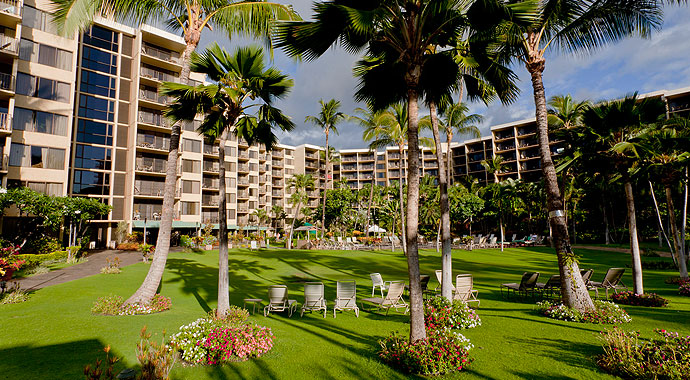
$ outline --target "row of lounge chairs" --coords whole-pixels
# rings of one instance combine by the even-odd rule
[[[358,241],[356,237],[331,237],[320,242],[319,241],[320,248],[327,249],[345,249],[349,250],[370,249],[391,249],[402,248],[402,241],[396,236],[383,236],[379,242],[371,245],[367,245],[362,242]]]
[[[297,309],[297,301],[288,297],[288,289],[286,285],[271,285],[268,290],[268,303],[264,310],[264,316],[268,316],[272,312],[283,312],[287,311],[290,317]],[[356,303],[356,282],[353,280],[338,281],[336,286],[337,292],[334,302],[333,311],[334,319],[336,316],[336,311],[353,310],[356,316],[359,317],[359,309]],[[324,284],[321,282],[309,282],[304,284],[304,300],[300,312],[302,317],[305,311],[322,311],[325,319],[328,307],[324,294]]]
[[[504,246],[523,246],[542,245],[546,239],[546,236],[542,236],[534,234],[525,236],[521,239],[517,239],[518,234],[513,234],[511,239],[506,238],[504,241]],[[472,237],[472,247],[476,249],[489,248],[497,248],[501,246],[500,237],[494,235],[482,236],[481,234]],[[467,248],[467,245],[461,243],[462,239],[457,237],[453,242],[453,248]]]
[[[453,299],[462,301],[468,303],[476,303],[476,306],[479,306],[480,302],[478,298],[478,291],[473,288],[473,276],[470,274],[460,274],[456,276],[455,286],[452,286],[453,295]],[[433,291],[427,288],[430,279],[430,275],[420,275],[420,281],[422,290],[424,296],[439,294],[442,281],[442,270],[436,270],[435,274],[439,284]],[[370,276],[372,280],[372,297],[373,297],[377,289],[381,292],[382,298],[385,290],[389,290],[392,283],[392,281],[383,281],[382,277],[380,273],[372,273]]]
[[[561,283],[560,275],[553,275],[544,283],[538,282],[540,272],[525,272],[522,276],[520,283],[505,283],[500,285],[501,296],[504,296],[504,289],[506,295],[510,296],[512,290],[513,294],[517,294],[525,296],[532,295],[533,297],[537,294],[553,296],[558,295],[560,291]],[[627,287],[622,281],[622,277],[625,271],[625,268],[610,268],[601,282],[591,281],[593,273],[592,269],[581,271],[581,275],[588,290],[594,290],[596,298],[599,298],[599,290],[604,288],[607,300],[609,296],[609,290],[617,291],[627,289]]]

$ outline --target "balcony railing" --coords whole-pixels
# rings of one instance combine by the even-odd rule
[[[216,156],[219,154],[219,147],[214,145],[204,145],[203,152],[204,154]]]
[[[272,192],[272,196],[279,197],[283,196],[283,192],[282,191],[274,190]]]
[[[12,53],[13,54],[17,54],[19,50],[19,39],[17,38],[7,36],[3,34],[0,34],[0,50],[4,52]]]
[[[271,153],[273,157],[284,157],[284,153],[280,151],[274,151]]]
[[[374,165],[370,165],[372,164],[368,165],[360,165],[359,168],[361,170],[372,170],[374,169]]]
[[[179,76],[175,76],[171,74],[166,72],[160,71],[147,67],[141,67],[140,73],[142,77],[158,81],[165,82],[175,82],[179,84],[180,80]]]
[[[18,0],[0,0],[0,12],[2,12],[15,15],[19,15],[21,14],[21,10],[23,6],[23,2]]]
[[[142,44],[142,53],[149,56],[165,61],[180,65],[182,61],[179,53],[165,50],[146,44]]]
[[[11,122],[12,120],[8,113],[0,113],[0,132],[10,132],[12,131],[12,127]]]
[[[205,162],[203,166],[203,171],[215,173],[218,173],[219,171],[219,165],[217,164],[215,165],[208,163]]]
[[[249,172],[249,165],[245,164],[239,164],[238,167],[238,171],[241,172]]]
[[[273,166],[276,167],[283,167],[283,162],[278,160],[273,160],[272,163]]]
[[[237,198],[246,199],[250,198],[249,197],[249,192],[247,191],[239,191],[237,194]]]
[[[166,118],[161,114],[150,113],[150,112],[139,111],[139,122],[149,124],[155,125],[160,127],[171,128],[173,124]]]
[[[273,176],[282,177],[283,175],[281,171],[279,170],[273,170],[272,173]]]
[[[218,179],[204,178],[204,179],[202,183],[202,188],[205,189],[213,189],[217,190],[219,187],[219,181]]]
[[[13,75],[6,73],[1,73],[0,71],[0,89],[7,91],[15,92],[14,91],[15,82],[15,78]]]
[[[157,136],[153,136],[141,134],[137,134],[137,146],[150,149],[164,150],[167,151],[169,150],[169,138],[162,138]]]
[[[161,160],[145,160],[137,159],[135,166],[135,170],[138,171],[156,173],[166,173],[167,160],[159,159]]]
[[[150,101],[164,105],[170,104],[170,98],[159,94],[155,91],[153,91],[145,89],[140,89],[139,94],[139,96],[143,99],[150,100]]]

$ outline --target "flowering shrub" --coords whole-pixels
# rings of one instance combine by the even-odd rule
[[[168,346],[178,352],[182,360],[190,364],[211,365],[221,364],[227,362],[242,361],[260,356],[272,349],[274,336],[269,328],[246,323],[247,312],[243,309],[232,306],[230,312],[223,318],[217,318],[212,314],[180,327],[180,331],[172,336]]]
[[[452,303],[445,298],[439,296],[426,301],[424,306],[425,322],[425,326],[430,330],[441,328],[462,329],[473,328],[481,325],[481,320],[474,310],[470,308],[468,304],[459,300],[454,300]]]
[[[685,296],[690,296],[690,281],[686,280],[685,281],[681,281],[679,284],[679,294]]]
[[[654,330],[659,338],[648,340],[639,339],[639,332],[633,331],[624,331],[615,327],[613,330],[601,332],[601,338],[604,343],[603,347],[604,353],[598,357],[598,364],[609,373],[625,378],[642,379],[687,379],[690,372],[690,336],[681,336],[676,332],[669,332],[665,330]]]
[[[550,318],[574,322],[579,322],[601,324],[608,324],[627,323],[631,321],[630,316],[622,309],[617,305],[611,302],[594,300],[595,309],[582,313],[576,310],[561,304],[552,303],[548,301],[542,301],[537,303],[537,310],[544,315]]]
[[[139,250],[142,254],[143,262],[147,263],[149,260],[150,255],[154,252],[155,248],[155,246],[148,244],[144,243],[139,245]]]
[[[662,307],[667,305],[669,301],[658,295],[654,293],[647,293],[640,295],[636,294],[632,291],[626,291],[622,292],[614,293],[611,298],[615,303],[629,305],[637,306],[658,307]]]
[[[25,262],[25,260],[19,259],[17,256],[19,252],[20,248],[19,246],[11,246],[0,249],[0,280],[5,281],[10,280],[14,271],[20,269]]]
[[[428,375],[438,375],[461,370],[473,360],[469,356],[469,350],[474,346],[463,335],[448,329],[430,330],[426,339],[421,340],[411,343],[406,338],[395,333],[379,342],[381,347],[378,354],[381,359],[393,368],[409,373]]]
[[[109,315],[128,315],[149,314],[164,311],[170,309],[172,300],[160,294],[155,294],[149,305],[136,303],[132,304],[124,305],[124,299],[120,296],[112,295],[98,298],[91,310],[93,313]]]
[[[664,282],[667,284],[678,285],[684,281],[681,277],[677,276],[671,276],[673,277],[669,277],[665,278]]]

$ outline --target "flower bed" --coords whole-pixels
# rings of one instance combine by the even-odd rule
[[[0,281],[7,281],[11,279],[14,272],[21,268],[24,264],[26,260],[19,259],[18,255],[20,248],[19,246],[11,246],[4,248],[0,249]]]
[[[615,303],[620,304],[637,306],[654,307],[663,307],[667,305],[669,301],[658,295],[654,293],[647,293],[640,295],[636,294],[632,291],[626,291],[622,292],[614,293],[611,298]]]
[[[547,301],[542,301],[537,303],[537,308],[540,313],[550,318],[567,321],[576,322],[600,324],[610,324],[627,323],[631,321],[630,316],[622,309],[617,305],[611,302],[594,300],[595,310],[589,311],[582,313],[577,310],[568,307],[562,304],[558,304]]]
[[[604,353],[598,357],[598,364],[607,372],[624,378],[639,379],[687,379],[690,372],[690,336],[681,336],[676,332],[668,332],[664,330],[654,330],[658,337],[650,340],[643,340],[639,338],[639,332],[633,331],[624,331],[615,327],[612,331],[602,331],[601,338],[604,342],[603,348]]]
[[[474,310],[470,308],[467,303],[457,300],[450,302],[446,298],[438,296],[426,301],[424,306],[425,324],[428,330],[432,330],[442,328],[460,329],[473,328],[481,325],[481,320]]]
[[[178,332],[172,336],[168,346],[180,354],[181,360],[190,365],[216,365],[231,362],[243,361],[261,356],[270,350],[273,346],[274,336],[270,328],[252,324],[246,322],[248,314],[244,309],[233,307],[227,317],[221,319],[214,317],[212,313],[189,324],[181,326]]]
[[[690,281],[686,280],[684,280],[679,283],[679,294],[685,296],[690,296]]]
[[[156,313],[170,309],[172,300],[160,294],[156,294],[148,305],[139,303],[124,305],[125,301],[123,297],[114,295],[100,297],[94,304],[91,310],[93,313],[109,315],[136,315]]]
[[[381,347],[378,354],[381,359],[393,368],[408,373],[427,375],[439,375],[464,369],[472,360],[469,356],[469,350],[474,346],[463,335],[448,329],[430,330],[427,338],[412,343],[405,337],[394,334],[379,342]]]

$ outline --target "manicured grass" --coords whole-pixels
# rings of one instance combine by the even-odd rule
[[[172,310],[155,315],[119,317],[92,315],[89,310],[97,297],[110,294],[129,295],[138,287],[149,266],[141,263],[126,267],[120,275],[98,275],[38,290],[26,304],[0,305],[0,378],[23,379],[52,378],[81,379],[83,366],[103,357],[102,347],[110,345],[113,353],[124,358],[117,369],[136,366],[134,351],[141,327],[145,326],[159,338],[164,328],[170,334],[215,307],[217,283],[217,252],[171,254],[160,293],[172,298]],[[598,370],[593,357],[601,351],[597,333],[605,327],[599,325],[577,324],[547,319],[534,312],[534,301],[503,300],[497,290],[500,283],[517,281],[524,270],[539,270],[545,278],[557,272],[553,251],[548,248],[511,248],[502,253],[498,250],[454,251],[454,273],[473,273],[481,301],[478,311],[483,323],[480,327],[462,332],[476,345],[470,354],[476,359],[468,370],[444,378],[502,379],[515,378],[544,379],[574,379],[613,378]],[[296,378],[333,379],[355,378],[398,379],[410,378],[380,363],[375,356],[378,340],[393,331],[407,332],[408,316],[392,312],[387,317],[379,313],[362,312],[357,319],[352,312],[341,313],[334,320],[331,310],[326,319],[317,314],[263,317],[260,313],[251,317],[252,321],[273,328],[277,343],[272,351],[260,359],[224,367],[185,368],[177,364],[171,376],[175,379],[292,379]],[[335,280],[355,278],[358,283],[358,297],[371,296],[369,272],[381,272],[385,280],[406,280],[406,261],[400,252],[302,251],[276,250],[253,252],[244,249],[230,251],[231,303],[242,306],[242,299],[252,297],[265,298],[268,284],[288,284],[292,298],[302,301],[302,282],[310,280],[324,281],[330,309],[335,293]],[[687,322],[690,318],[690,298],[677,296],[677,288],[663,283],[664,278],[678,274],[670,271],[646,271],[645,288],[671,300],[670,307],[659,309],[626,306],[634,321],[624,328],[640,330],[644,337],[652,336],[654,327],[690,334]],[[600,281],[608,267],[625,266],[629,259],[626,254],[580,250],[582,267],[595,269],[594,279]],[[422,273],[432,275],[431,289],[437,285],[432,272],[440,267],[440,257],[435,251],[423,251],[420,258]],[[629,270],[623,280],[631,285]]]

